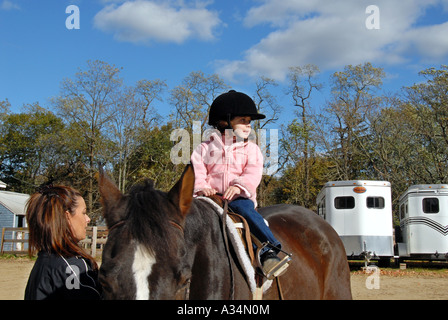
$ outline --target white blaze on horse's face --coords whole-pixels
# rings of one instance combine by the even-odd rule
[[[137,244],[134,255],[134,260],[132,265],[132,269],[134,277],[136,288],[136,294],[135,296],[136,300],[148,300],[150,295],[148,279],[151,273],[153,265],[156,263],[155,255],[151,252],[149,252],[147,248],[141,244]]]

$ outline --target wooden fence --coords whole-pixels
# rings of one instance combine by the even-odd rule
[[[107,241],[108,231],[107,227],[103,226],[93,227],[87,227],[86,234],[86,238],[80,242],[81,246],[86,249],[86,251],[90,253],[92,257],[96,258],[97,256],[101,256],[104,245]]]
[[[28,228],[2,228],[1,249],[1,254],[28,254],[28,236],[29,232]],[[106,226],[95,227],[87,227],[86,232],[86,238],[80,242],[80,245],[95,258],[101,255],[103,247],[107,240],[108,231]]]
[[[29,231],[28,228],[8,228],[4,227],[6,228],[2,228],[1,249],[1,254],[26,254],[28,251],[28,235]]]

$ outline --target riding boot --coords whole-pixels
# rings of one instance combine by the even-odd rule
[[[281,259],[278,257],[274,250],[269,250],[262,254],[260,257],[264,275],[270,280],[281,275],[285,273],[288,267],[291,260],[290,256],[286,256],[285,258]]]

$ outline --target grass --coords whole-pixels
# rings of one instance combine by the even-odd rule
[[[0,256],[0,260],[6,260],[25,261],[35,261],[37,258],[37,256],[30,257],[26,254],[27,255],[23,254],[18,255],[14,254],[1,254]]]

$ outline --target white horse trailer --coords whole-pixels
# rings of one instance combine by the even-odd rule
[[[367,259],[374,258],[389,259],[394,256],[393,233],[392,203],[391,198],[391,186],[390,182],[384,181],[375,181],[353,180],[351,181],[331,181],[326,183],[317,198],[318,214],[324,218],[335,230],[339,235],[344,245],[348,257]]]
[[[422,185],[416,185],[409,187],[407,191],[400,196],[399,201],[399,205],[401,236],[402,239],[397,239],[398,254],[400,258],[405,257],[420,259],[442,259],[444,260],[448,258],[448,184],[426,184]]]

